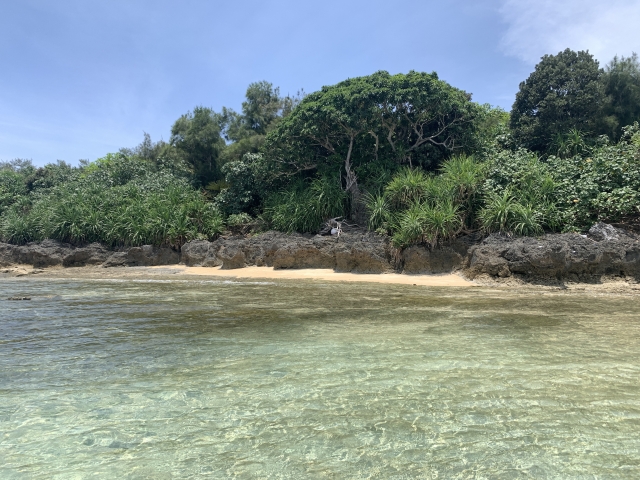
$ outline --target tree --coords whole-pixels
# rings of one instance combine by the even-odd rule
[[[219,115],[209,108],[200,106],[182,116],[172,126],[170,143],[183,154],[186,161],[192,168],[195,178],[199,184],[204,185],[222,178],[219,161],[219,155],[225,145],[221,132]]]
[[[598,63],[588,51],[575,52],[568,49],[555,55],[545,55],[527,80],[521,83],[511,113],[510,124],[516,144],[537,151],[547,151],[557,133],[563,134],[573,128],[593,137],[599,133],[599,117],[606,100],[604,88],[601,79],[603,72]]]
[[[289,96],[281,97],[279,87],[274,88],[272,83],[265,81],[251,83],[248,87],[246,93],[246,99],[242,104],[242,113],[238,113],[231,109],[224,107],[220,116],[221,120],[221,126],[225,139],[230,143],[222,154],[222,164],[232,161],[241,161],[246,153],[257,154],[264,143],[266,134],[275,128],[279,121],[291,112],[299,102],[305,92],[300,92],[295,96]]]
[[[263,181],[264,177],[262,155],[253,153],[246,153],[241,160],[233,160],[226,163],[222,167],[222,172],[225,176],[225,181],[226,187],[215,197],[214,202],[219,209],[224,213],[228,215],[244,212],[254,213],[260,205],[260,197],[265,194],[261,190],[267,186]]]
[[[616,57],[607,65],[603,79],[604,87],[608,102],[605,107],[604,112],[609,128],[607,132],[614,140],[618,140],[622,133],[622,127],[630,125],[636,121],[640,121],[640,64],[637,53],[633,53],[630,57]]]
[[[155,142],[152,141],[150,134],[143,132],[143,141],[138,145],[132,148],[122,148],[118,151],[128,156],[135,156],[156,163],[168,144],[162,140]]]
[[[472,103],[470,95],[438,79],[436,72],[429,74],[412,71],[407,74],[390,75],[387,71],[381,71],[369,76],[352,78],[309,95],[267,137],[265,145],[265,160],[270,163],[273,174],[279,176],[292,176],[306,174],[322,176],[340,174],[342,188],[352,195],[352,215],[359,192],[358,179],[361,174],[366,179],[376,166],[392,170],[402,164],[433,169],[445,158],[455,151],[464,151],[474,144],[474,121],[478,113],[478,107]]]

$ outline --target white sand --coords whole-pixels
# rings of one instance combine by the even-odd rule
[[[289,269],[275,270],[271,267],[262,267],[252,266],[229,270],[223,270],[219,267],[197,267],[175,266],[170,266],[172,271],[178,270],[177,274],[209,276],[214,277],[249,278],[272,279],[312,279],[329,281],[364,282],[429,286],[448,286],[452,287],[459,286],[463,287],[476,286],[473,282],[467,280],[456,274],[428,275],[410,275],[390,273],[372,274],[337,273],[330,269]],[[148,267],[154,269],[166,269],[166,267]]]

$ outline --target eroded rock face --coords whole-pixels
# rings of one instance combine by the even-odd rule
[[[634,235],[607,225],[606,229],[598,229],[598,233],[604,231],[608,236],[596,234],[600,241],[579,234],[549,234],[537,238],[529,237],[512,238],[498,234],[490,235],[478,245],[470,249],[467,268],[465,272],[471,279],[481,274],[504,277],[514,274],[537,277],[584,280],[606,275],[640,278],[640,243]]]
[[[249,265],[270,266],[276,269],[321,268],[334,269],[338,271],[365,273],[380,273],[393,270],[388,240],[381,236],[364,232],[344,233],[339,237],[286,234],[275,232],[268,232],[252,237],[235,237],[221,238],[213,242],[190,242],[182,247],[182,261],[189,266],[205,266],[222,265],[223,269],[240,268]]]
[[[433,249],[421,246],[413,246],[406,249],[402,252],[403,264],[403,272],[409,274],[434,274],[451,272],[460,269],[464,264],[465,257],[453,249],[449,246],[444,246]]]
[[[118,266],[149,266],[175,264],[179,263],[180,257],[179,253],[168,248],[155,247],[149,245],[141,247],[134,247],[120,251],[115,251],[97,243],[79,247],[53,240],[45,240],[41,242],[35,242],[20,246],[5,244],[0,244],[0,265],[23,264],[41,268],[56,266],[69,267],[77,267],[89,265]]]
[[[127,266],[153,266],[177,264],[180,260],[180,253],[167,247],[158,247],[149,245],[145,245],[140,247],[132,247],[124,251],[112,253],[106,261],[102,264],[104,267]]]
[[[224,269],[235,269],[250,265],[271,266],[277,269],[314,268],[333,269],[340,272],[379,273],[398,271],[409,274],[429,274],[446,273],[459,270],[472,279],[482,274],[497,277],[519,276],[557,279],[590,280],[606,275],[640,278],[640,238],[634,234],[603,224],[595,224],[588,235],[566,234],[551,234],[538,237],[512,237],[494,234],[483,239],[478,236],[463,236],[448,244],[432,249],[422,246],[413,246],[401,252],[392,248],[388,238],[364,231],[345,232],[340,237],[288,234],[269,232],[250,237],[238,236],[220,238],[213,242],[195,241],[185,244],[180,253],[171,249],[149,246],[135,247],[113,251],[97,243],[79,247],[51,240],[19,246],[0,243],[0,266],[27,264],[40,268],[55,266],[67,267],[88,265],[117,266],[150,266],[183,263],[188,266],[220,266]]]
[[[221,260],[217,257],[217,253],[220,248],[221,244],[204,241],[193,241],[182,246],[181,251],[181,263],[183,263],[187,266],[199,266],[212,267],[221,265]]]
[[[75,247],[71,245],[53,240],[45,240],[41,242],[34,242],[21,246],[5,244],[0,244],[0,264],[4,265],[17,264],[27,264],[39,268],[55,266],[63,266],[67,267],[89,265],[98,265],[104,262],[113,252],[101,245],[96,243],[81,247]]]

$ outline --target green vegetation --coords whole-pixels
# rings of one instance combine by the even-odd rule
[[[186,242],[197,238],[212,239],[223,230],[223,219],[214,206],[185,179],[136,157],[128,157],[120,153],[109,155],[93,163],[74,168],[62,163],[37,170],[27,163],[19,165],[5,165],[1,170],[4,200],[0,220],[0,236],[3,241],[19,244],[49,238],[77,244],[99,242],[112,246],[153,244],[179,247]],[[22,190],[8,201],[3,187],[22,183]],[[50,185],[33,179],[48,177],[62,178],[61,182]]]
[[[74,167],[62,161],[38,169],[25,159],[0,163],[0,240],[18,244],[49,238],[79,244],[98,241],[112,246],[152,244],[178,247],[193,239],[213,239],[227,229],[236,234],[270,228],[286,232],[317,232],[328,218],[341,217],[390,237],[398,249],[417,243],[435,246],[467,232],[501,232],[511,235],[535,235],[555,231],[584,231],[597,221],[631,223],[640,216],[640,67],[636,54],[613,59],[603,70],[588,52],[567,51],[544,56],[528,79],[521,84],[511,112],[474,103],[470,95],[442,81],[435,73],[390,74],[383,71],[331,85],[309,95],[284,96],[268,81],[249,84],[240,113],[225,107],[220,113],[201,105],[181,116],[172,126],[170,142],[153,142],[146,133],[141,144]]]

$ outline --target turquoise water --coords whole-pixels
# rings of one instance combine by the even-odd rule
[[[640,302],[634,297],[591,297],[576,294],[306,282],[265,282],[1,279],[0,284],[0,479],[55,479],[112,478],[132,479],[215,478],[640,478]],[[32,296],[32,301],[6,301],[13,296]]]

